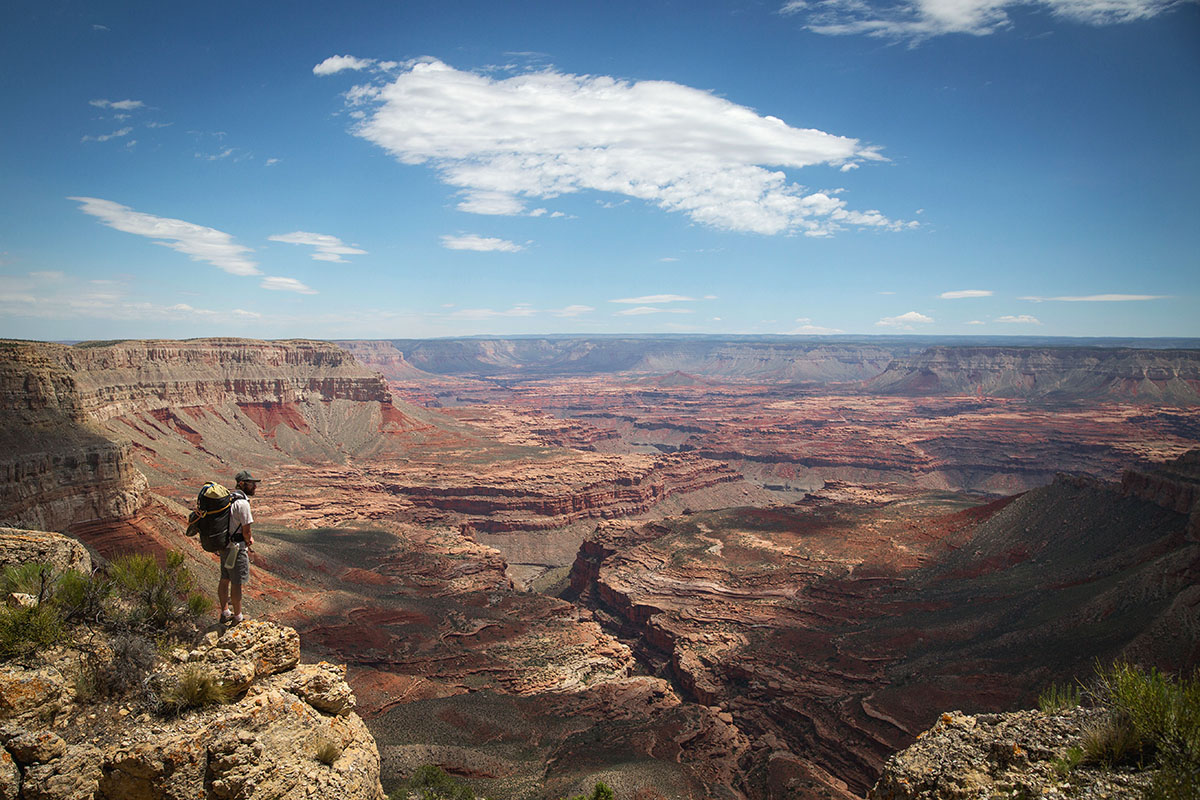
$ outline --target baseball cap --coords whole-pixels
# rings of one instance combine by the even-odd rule
[[[253,477],[249,471],[243,470],[236,474],[235,480],[239,482],[261,482],[260,479]]]

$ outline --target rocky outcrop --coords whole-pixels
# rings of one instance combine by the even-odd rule
[[[55,574],[70,570],[87,574],[92,571],[93,563],[89,550],[77,541],[52,532],[26,529],[0,528],[0,568],[32,563],[49,565]]]
[[[149,679],[152,686],[170,686],[187,667],[203,668],[227,681],[236,698],[227,705],[210,706],[175,717],[140,711],[134,706],[92,706],[76,697],[67,668],[8,664],[0,666],[0,797],[27,800],[151,800],[171,798],[282,798],[337,797],[349,800],[382,800],[378,752],[373,738],[353,710],[354,698],[345,682],[345,668],[327,663],[298,665],[299,641],[294,630],[266,622],[248,621],[223,633],[212,632],[192,651],[180,650]]]
[[[1121,490],[1127,495],[1151,502],[1164,508],[1189,516],[1188,535],[1194,541],[1200,541],[1200,448],[1182,455],[1174,461],[1151,468],[1127,470],[1122,477]]]
[[[921,395],[954,395],[1066,399],[1122,398],[1133,402],[1195,404],[1200,401],[1200,350],[1152,350],[1070,347],[932,347],[917,355],[899,358],[868,383],[866,390],[882,394]]]
[[[970,716],[957,711],[942,714],[937,723],[909,747],[889,758],[878,781],[868,794],[868,800],[953,800],[984,797],[1070,798],[1077,797],[1138,797],[1150,786],[1152,774],[1145,771],[1117,770],[1088,766],[1068,766],[1069,749],[1081,747],[1087,729],[1103,720],[1107,710],[1074,708],[1056,714],[1028,711]]]

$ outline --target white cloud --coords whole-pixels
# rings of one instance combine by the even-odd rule
[[[119,101],[110,101],[106,99],[94,99],[89,101],[89,104],[96,107],[113,109],[123,111],[133,110],[144,107],[144,103],[141,101],[128,99]]]
[[[1007,11],[1017,8],[1035,8],[1049,10],[1055,17],[1092,25],[1116,24],[1150,18],[1183,3],[1179,0],[906,0],[893,4],[874,4],[861,0],[821,0],[817,2],[790,0],[780,9],[783,14],[800,14],[806,16],[809,30],[828,35],[848,35],[857,34],[918,42],[933,36],[954,33],[984,36],[1013,26]]]
[[[276,291],[287,291],[310,295],[317,294],[317,292],[298,280],[284,277],[269,276],[264,278],[260,284],[261,288]]]
[[[342,257],[344,255],[365,255],[367,251],[351,246],[345,245],[339,238],[325,234],[297,231],[288,234],[268,236],[270,241],[315,247],[315,251],[312,255],[313,260],[341,263],[350,263]]]
[[[939,298],[946,299],[958,299],[988,297],[992,296],[993,292],[989,290],[960,290],[956,291],[949,291],[941,293]]]
[[[465,250],[483,252],[495,251],[506,252],[520,252],[524,247],[513,242],[497,238],[479,236],[472,234],[459,236],[447,235],[441,236],[443,247],[454,250]]]
[[[376,62],[372,59],[362,59],[347,55],[336,55],[327,58],[312,68],[314,75],[331,75],[346,70],[362,70],[370,67]]]
[[[971,325],[982,325],[986,324],[982,321],[978,320],[972,320],[967,322],[964,324]]]
[[[355,134],[382,147],[404,164],[435,167],[444,182],[466,192],[461,209],[485,213],[522,213],[526,200],[590,190],[641,200],[715,228],[771,234],[786,232],[826,235],[848,227],[898,229],[909,226],[874,211],[855,211],[830,193],[812,192],[789,180],[782,170],[818,165],[836,166],[883,160],[877,148],[848,137],[793,126],[701,90],[666,81],[627,82],[604,76],[577,76],[549,70],[523,73],[504,79],[458,70],[432,58],[407,63],[392,82],[357,86],[345,93],[347,104],[357,110],[370,105],[372,111],[352,128]]]
[[[810,318],[797,318],[798,327],[786,332],[786,335],[826,335],[844,333],[839,329],[831,328],[815,325]]]
[[[658,260],[665,263],[678,262],[680,259],[676,257],[663,257]]]
[[[272,157],[265,160],[265,166],[272,166],[276,164],[280,163],[280,159]]]
[[[81,203],[81,210],[101,220],[104,224],[121,231],[149,238],[155,243],[188,255],[193,260],[207,262],[231,274],[244,276],[261,274],[256,263],[246,256],[252,249],[235,243],[231,235],[218,230],[176,219],[160,217],[135,211],[112,201],[87,197],[69,197],[68,199]]]
[[[104,134],[95,136],[86,135],[80,138],[82,142],[92,141],[103,142],[127,136],[132,132],[133,128],[128,126],[112,132],[108,134]]]
[[[549,311],[552,315],[562,317],[575,317],[585,313],[591,312],[597,310],[593,307],[584,305],[569,305],[561,309]]]
[[[887,327],[892,327],[900,329],[907,329],[911,330],[915,324],[931,324],[935,319],[915,311],[911,311],[894,317],[884,317],[875,323],[876,326]]]
[[[1098,294],[1085,296],[1059,296],[1055,297],[1027,296],[1018,299],[1036,302],[1052,301],[1071,302],[1126,302],[1147,301],[1161,299],[1165,299],[1170,296],[1159,295],[1114,294]]]
[[[524,209],[524,204],[516,197],[508,193],[489,191],[474,191],[466,193],[465,199],[458,204],[457,208],[461,211],[483,215],[505,215],[510,216],[520,214]],[[533,212],[530,216],[540,216],[539,213]],[[538,209],[541,213],[545,213],[545,209]]]
[[[995,322],[1011,324],[1043,324],[1036,318],[1029,315],[1005,315],[996,318]]]
[[[617,299],[610,300],[611,303],[640,305],[669,303],[676,302],[687,302],[696,301],[694,297],[671,294],[659,294],[638,297]]]
[[[651,306],[640,306],[616,312],[614,316],[635,316],[661,313],[682,314],[688,314],[693,313],[693,309],[679,308],[667,308]]]

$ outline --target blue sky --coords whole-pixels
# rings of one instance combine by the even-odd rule
[[[7,3],[0,15],[0,144],[0,336],[43,339],[208,336],[361,338],[550,333],[867,333],[1200,336],[1200,5],[1149,0],[933,0],[880,4],[850,0],[798,2],[425,3]]]

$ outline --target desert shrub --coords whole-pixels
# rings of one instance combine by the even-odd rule
[[[49,564],[35,563],[24,563],[26,564],[6,566],[0,578],[0,588],[5,596],[14,592],[32,595],[39,604],[50,599],[53,593],[54,583],[54,576],[53,569]]]
[[[187,609],[189,614],[195,618],[201,618],[211,613],[214,608],[214,603],[209,597],[201,593],[194,592],[188,595],[187,602]]]
[[[1043,713],[1053,714],[1079,706],[1082,700],[1083,694],[1081,687],[1077,684],[1066,684],[1061,686],[1057,684],[1053,684],[1043,691],[1038,699],[1038,706]]]
[[[1083,763],[1098,764],[1111,768],[1128,765],[1142,765],[1153,748],[1152,743],[1139,733],[1129,716],[1119,710],[1114,710],[1102,719],[1085,729],[1082,741]]]
[[[184,565],[182,553],[168,552],[165,565],[161,567],[153,557],[145,554],[132,554],[119,557],[113,560],[110,567],[110,578],[118,593],[129,602],[123,622],[134,628],[150,628],[164,632],[185,623],[194,622],[196,615],[193,610],[198,602],[190,599],[194,583],[191,575]]]
[[[201,708],[211,705],[227,703],[231,698],[231,691],[222,681],[215,676],[210,668],[199,664],[191,664],[184,668],[177,680],[161,693],[159,699],[163,710],[169,713],[177,713],[190,709]]]
[[[329,733],[323,733],[318,738],[315,749],[315,756],[318,761],[331,767],[343,753],[343,748],[342,743]]]
[[[56,608],[49,604],[41,604],[30,607],[0,607],[0,659],[8,659],[28,655],[40,649],[58,644],[65,638],[65,629],[63,621]]]
[[[54,601],[63,617],[69,621],[99,622],[105,603],[112,594],[112,585],[110,581],[96,575],[88,575],[72,570],[68,570],[58,577],[54,591]]]
[[[416,770],[412,776],[391,793],[390,800],[405,800],[414,795],[421,800],[475,800],[475,794],[468,785],[452,777],[436,765],[424,765]]]
[[[1157,800],[1193,800],[1200,797],[1200,672],[1181,678],[1173,678],[1155,669],[1146,670],[1133,665],[1119,663],[1098,670],[1097,695],[1113,709],[1113,717],[1122,717],[1143,745],[1146,757],[1153,756],[1157,770],[1149,796]]]
[[[602,782],[597,782],[593,790],[590,795],[577,795],[569,800],[615,800],[615,796],[612,789]]]

